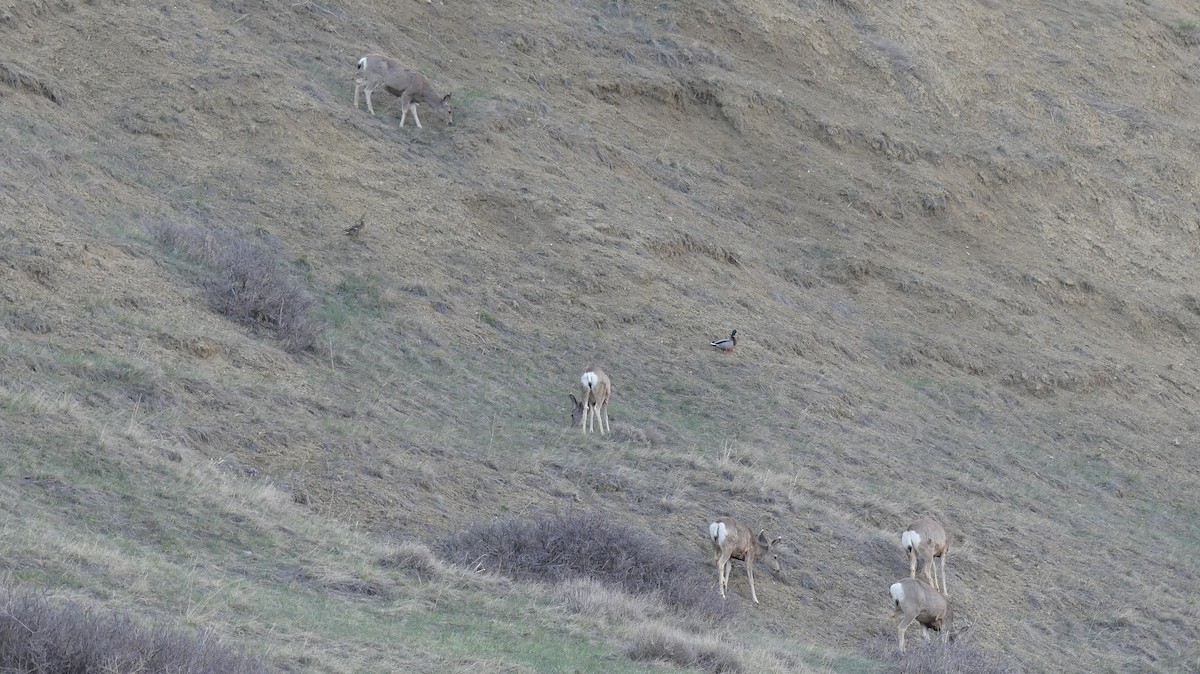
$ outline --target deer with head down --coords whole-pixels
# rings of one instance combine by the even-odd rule
[[[781,567],[776,547],[782,538],[768,539],[763,529],[756,538],[750,527],[736,520],[726,519],[713,522],[709,525],[709,537],[716,556],[720,595],[725,598],[732,564],[731,559],[740,559],[745,561],[753,602],[759,603],[755,590],[753,576],[753,567],[756,560],[764,562],[776,574],[780,572]]]
[[[905,632],[914,621],[921,624],[924,639],[927,643],[930,639],[928,631],[932,629],[939,632],[943,643],[948,643],[953,613],[947,598],[924,579],[907,578],[890,585],[890,592],[895,608],[892,618],[899,619],[897,626],[900,653],[905,651]]]
[[[581,425],[585,433],[590,432],[589,423],[592,429],[598,427],[601,434],[611,431],[608,416],[608,408],[612,387],[610,378],[599,367],[590,367],[580,377],[580,399],[576,399],[572,393],[568,395],[573,404],[572,426]]]
[[[371,54],[361,57],[357,64],[357,76],[355,82],[355,107],[359,109],[359,99],[360,91],[364,91],[368,110],[374,115],[371,97],[374,90],[381,86],[389,93],[400,98],[400,104],[402,112],[400,125],[402,128],[410,111],[418,128],[422,128],[417,112],[416,105],[421,102],[428,104],[443,117],[448,125],[453,125],[453,111],[450,105],[451,95],[439,96],[427,78],[417,70],[403,64],[395,59],[379,54]]]

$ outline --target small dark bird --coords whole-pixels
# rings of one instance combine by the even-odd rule
[[[362,231],[365,226],[365,212],[360,218],[358,223],[346,229],[344,234],[351,236],[356,236]]]
[[[737,331],[735,328],[731,333],[729,338],[724,338],[716,341],[710,342],[710,345],[724,353],[732,352],[735,348],[737,343],[737,339],[736,337]]]

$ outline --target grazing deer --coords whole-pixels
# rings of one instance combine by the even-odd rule
[[[374,115],[371,97],[374,90],[380,86],[393,95],[399,97],[402,113],[400,127],[403,127],[408,113],[411,112],[418,127],[422,128],[417,112],[416,103],[421,102],[429,104],[444,118],[448,125],[453,125],[453,111],[450,105],[450,94],[440,98],[426,77],[416,70],[392,58],[377,54],[371,54],[361,57],[357,64],[357,76],[355,82],[355,108],[359,109],[359,98],[360,90],[364,91],[368,110]]]
[[[709,527],[709,535],[716,554],[720,595],[725,598],[731,567],[731,558],[745,560],[753,602],[759,603],[756,595],[753,578],[753,565],[755,560],[762,560],[777,574],[780,570],[780,564],[775,546],[780,542],[781,538],[769,539],[765,536],[765,529],[755,538],[749,526],[732,519],[714,521]]]
[[[924,640],[929,641],[929,628],[940,632],[942,643],[948,643],[953,614],[950,604],[943,594],[922,579],[907,578],[890,585],[890,592],[895,608],[892,619],[900,619],[897,626],[900,653],[905,651],[905,631],[915,621],[921,623]]]
[[[911,525],[902,535],[901,542],[907,551],[910,568],[910,578],[916,578],[917,561],[920,556],[925,576],[933,587],[948,595],[945,571],[945,562],[949,547],[949,542],[944,529],[938,522],[930,518],[922,518]],[[941,558],[941,582],[939,586],[935,562],[937,558]]]
[[[592,428],[598,427],[601,434],[611,431],[607,412],[612,388],[610,379],[601,369],[593,367],[587,369],[581,376],[580,380],[581,388],[581,400],[577,400],[573,394],[568,394],[574,406],[572,414],[572,426],[582,425],[584,433],[590,432],[588,422],[592,422]]]

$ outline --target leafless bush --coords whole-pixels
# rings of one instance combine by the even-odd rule
[[[650,535],[612,522],[597,513],[540,517],[524,520],[509,520],[480,525],[450,537],[441,546],[441,555],[453,563],[469,567],[479,566],[520,580],[535,580],[555,583],[580,578],[588,578],[620,586],[627,593],[656,595],[668,606],[694,615],[700,614],[720,619],[733,618],[737,611],[735,602],[723,602],[713,588],[709,578],[684,554],[666,548]]]
[[[236,652],[204,634],[194,636],[175,631],[163,624],[145,628],[125,614],[100,612],[70,603],[60,607],[33,593],[4,591],[0,596],[0,671],[36,674],[83,674],[93,672],[122,672],[233,673],[270,671],[262,662]]]
[[[317,302],[310,293],[280,267],[274,254],[248,238],[233,232],[217,228],[205,230],[193,226],[170,223],[159,223],[151,228],[151,233],[160,244],[171,249],[181,256],[206,268],[210,272],[203,282],[214,310],[241,323],[269,325],[289,351],[310,350],[317,342],[319,327],[310,315]]]

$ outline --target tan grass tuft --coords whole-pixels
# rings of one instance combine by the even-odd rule
[[[610,623],[633,622],[642,621],[648,618],[658,618],[667,614],[667,610],[657,598],[632,595],[593,579],[580,578],[566,581],[556,586],[555,592],[563,601],[567,609],[575,613],[594,617]]]
[[[432,551],[426,546],[420,543],[412,542],[404,542],[386,553],[379,561],[379,565],[385,568],[396,569],[407,575],[426,580],[439,577],[446,573],[446,566],[437,559]]]
[[[630,658],[637,661],[662,661],[685,667],[695,667],[707,672],[719,673],[748,671],[743,649],[722,642],[719,638],[709,635],[693,635],[657,622],[645,622],[632,629],[632,643],[627,652]]]

